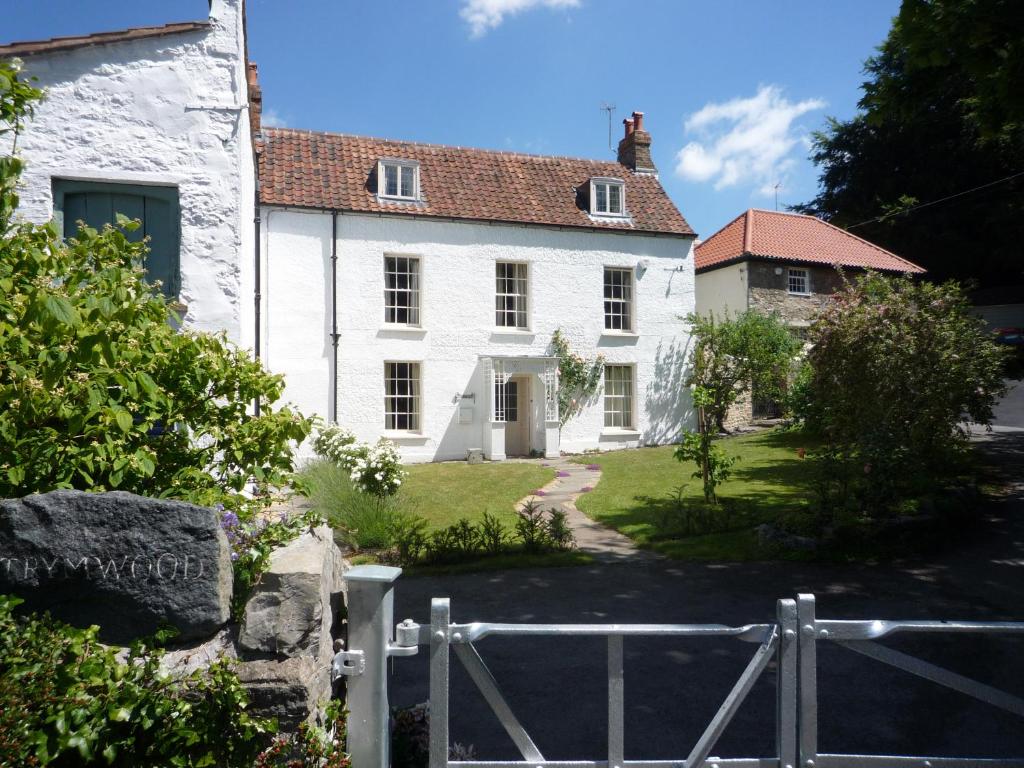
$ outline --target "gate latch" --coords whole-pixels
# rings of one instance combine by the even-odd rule
[[[332,661],[331,676],[332,682],[343,676],[346,677],[354,677],[362,674],[365,670],[365,661],[363,651],[359,650],[340,650],[334,656]]]

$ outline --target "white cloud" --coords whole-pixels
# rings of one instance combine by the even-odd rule
[[[558,9],[579,7],[582,0],[463,0],[463,6],[460,11],[460,16],[469,24],[471,37],[476,38],[482,37],[490,30],[499,26],[507,16],[512,16],[539,7]]]
[[[271,128],[282,127],[286,127],[287,122],[276,110],[271,108],[261,112],[260,120],[261,126]]]
[[[787,100],[778,85],[760,86],[755,96],[708,104],[687,118],[684,126],[686,133],[696,136],[677,153],[676,174],[687,180],[702,182],[713,181],[716,190],[740,184],[755,184],[761,194],[770,195],[776,183],[783,182],[794,161],[790,151],[806,137],[794,122],[804,114],[824,108],[827,102],[814,98],[793,103]]]

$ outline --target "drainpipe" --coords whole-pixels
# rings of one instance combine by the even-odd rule
[[[254,335],[254,355],[257,361],[261,359],[261,305],[262,301],[261,288],[261,218],[260,195],[260,181],[257,173],[256,177],[254,201],[255,205],[254,222],[255,235],[254,260],[254,316],[255,320]],[[254,412],[257,418],[260,414],[260,401],[258,397],[254,400]]]
[[[338,211],[332,209],[331,214],[332,231],[331,248],[331,337],[332,351],[331,376],[331,405],[330,416],[332,423],[337,423],[338,397],[337,377],[338,373],[338,358],[339,336],[337,324],[337,225]]]

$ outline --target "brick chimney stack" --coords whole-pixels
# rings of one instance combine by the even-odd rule
[[[651,136],[643,127],[644,113],[633,111],[631,118],[624,119],[625,135],[619,142],[617,155],[618,162],[639,173],[657,173],[650,153]]]
[[[247,67],[247,87],[249,106],[249,114],[252,133],[254,137],[260,133],[261,129],[262,93],[258,80],[257,64],[253,62],[248,62]]]

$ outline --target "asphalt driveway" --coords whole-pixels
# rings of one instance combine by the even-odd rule
[[[1024,620],[1024,430],[1006,428],[985,437],[986,447],[1014,482],[1010,493],[980,509],[978,526],[951,542],[949,552],[923,560],[871,566],[780,563],[715,564],[662,561],[625,562],[584,567],[399,579],[396,590],[396,617],[428,622],[431,596],[450,596],[454,621],[671,623],[712,622],[732,625],[773,620],[776,599],[802,592],[816,593],[820,618]],[[820,751],[989,757],[1024,756],[1024,719],[834,646],[819,649]],[[607,691],[604,639],[489,638],[477,645],[512,707],[547,759],[606,759]],[[684,759],[756,648],[732,639],[707,640],[627,638],[625,642],[626,753],[627,759]],[[889,644],[1024,698],[1024,637],[945,637],[933,635],[886,640]],[[479,759],[517,759],[518,753],[453,655],[451,709],[451,740],[475,745]],[[773,755],[774,667],[769,667],[713,752],[722,758]],[[417,657],[394,660],[391,703],[404,706],[427,700],[427,657],[423,649]],[[1008,423],[1024,414],[1008,408]]]

